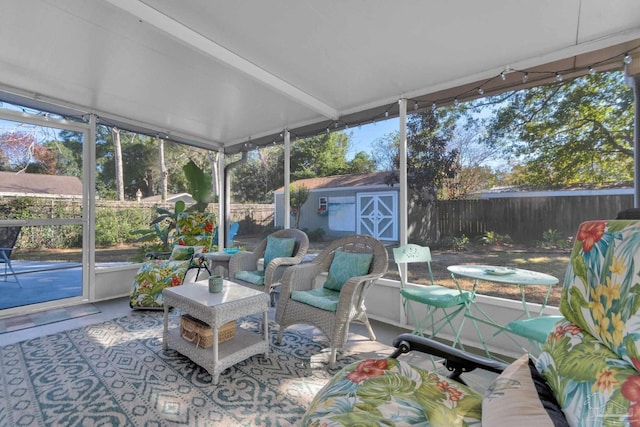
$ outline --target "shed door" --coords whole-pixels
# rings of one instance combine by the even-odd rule
[[[398,213],[397,192],[382,192],[378,193],[357,193],[357,210],[358,214],[357,223],[357,234],[368,234],[381,240],[398,241]]]

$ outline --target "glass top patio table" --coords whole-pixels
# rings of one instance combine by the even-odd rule
[[[487,265],[465,264],[461,265],[452,265],[447,267],[456,286],[461,289],[457,279],[460,277],[466,277],[474,280],[473,291],[475,293],[479,280],[512,286],[516,286],[520,289],[521,300],[523,307],[523,316],[527,318],[531,318],[526,297],[525,288],[532,286],[546,286],[547,290],[540,308],[539,316],[542,316],[552,289],[559,282],[558,278],[547,274],[529,270],[510,267]],[[486,313],[482,310],[478,308],[484,318],[472,316],[469,312],[464,315],[478,321],[494,326],[498,329],[497,333],[510,330],[504,326],[497,323]],[[489,354],[483,339],[476,327],[476,329],[488,355]]]

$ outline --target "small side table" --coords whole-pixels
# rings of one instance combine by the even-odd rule
[[[229,277],[229,262],[232,255],[223,251],[217,252],[204,253],[200,255],[209,261],[210,269],[213,274],[219,266],[225,270],[225,274],[223,274],[223,277]]]
[[[218,382],[219,374],[229,367],[252,356],[262,353],[268,358],[269,346],[268,324],[269,296],[264,292],[244,287],[224,279],[222,293],[209,293],[207,280],[164,289],[164,318],[163,349],[166,350],[169,346],[204,368],[211,374],[213,384]],[[168,324],[169,307],[174,307],[210,325],[213,331],[213,344],[211,349],[200,348],[181,337],[179,327],[169,329]],[[263,322],[262,334],[237,328],[235,337],[229,341],[218,343],[219,329],[227,322],[262,312]]]

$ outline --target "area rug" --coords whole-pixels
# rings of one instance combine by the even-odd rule
[[[71,319],[85,316],[100,313],[100,309],[93,304],[87,303],[68,307],[49,310],[41,312],[18,316],[4,319],[0,319],[0,334],[43,325]]]
[[[297,424],[313,397],[336,371],[328,369],[329,350],[328,342],[318,341],[302,331],[286,329],[281,346],[275,343],[277,325],[271,324],[269,357],[257,355],[226,370],[221,374],[218,384],[212,384],[210,374],[173,350],[162,351],[162,312],[135,312],[129,316],[0,348],[0,426],[293,426]],[[259,331],[259,317],[248,317],[238,320],[238,327]],[[341,354],[338,359],[338,368],[357,359],[355,355]],[[176,326],[179,319],[177,314],[171,314],[171,323]]]

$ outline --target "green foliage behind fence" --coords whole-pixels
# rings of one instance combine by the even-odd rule
[[[133,243],[139,236],[131,233],[132,231],[147,228],[157,215],[156,208],[160,206],[173,209],[173,204],[161,204],[107,201],[96,201],[96,247],[108,247]],[[31,197],[0,197],[0,220],[41,219],[82,219],[82,201],[74,199],[54,199]],[[82,225],[27,226],[22,228],[17,245],[19,249],[66,249],[82,247]],[[254,228],[261,227],[273,220],[273,205],[231,205],[231,221],[242,221],[241,232],[246,233],[255,232]],[[217,204],[210,204],[210,209],[217,213]]]

